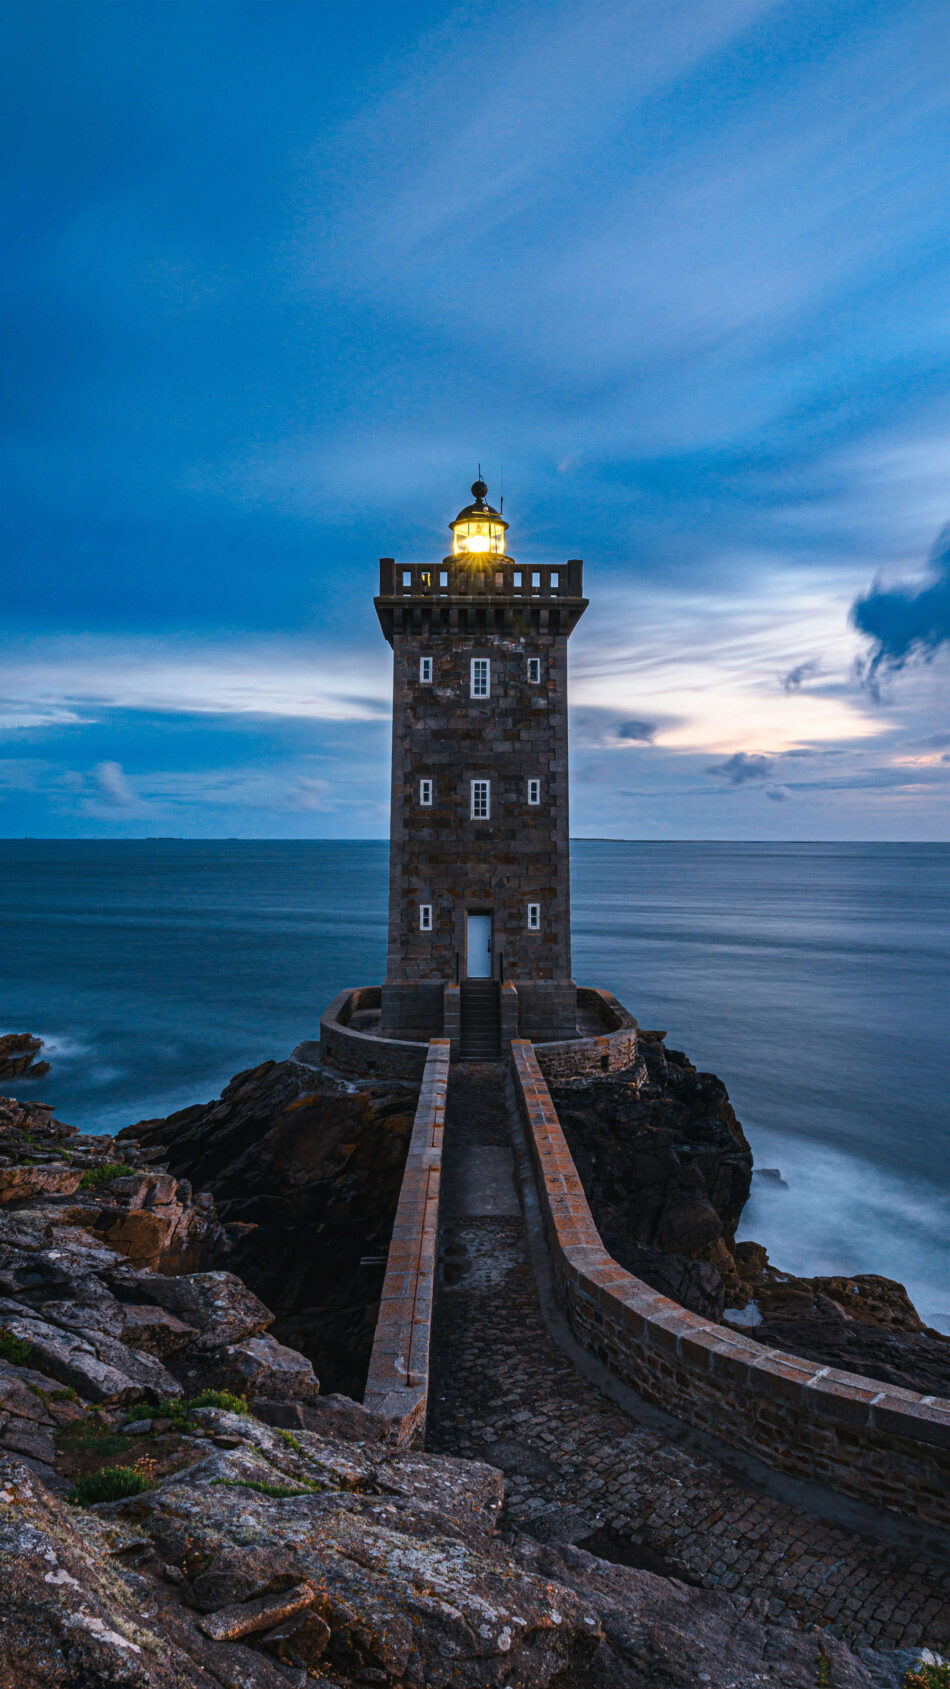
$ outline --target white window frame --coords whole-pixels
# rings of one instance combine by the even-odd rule
[[[490,660],[486,658],[472,658],[470,664],[470,697],[475,698],[488,698],[490,694]]]
[[[419,662],[419,680],[421,684],[431,684],[433,679],[433,660],[431,656],[421,656]]]
[[[530,777],[527,782],[527,801],[530,806],[538,806],[541,802],[541,782],[539,777]]]
[[[541,662],[539,657],[529,657],[527,660],[527,677],[529,684],[539,684],[541,679]]]
[[[481,778],[471,780],[470,812],[472,820],[489,820],[491,811],[490,786],[490,780]]]
[[[419,804],[423,807],[431,807],[433,803],[433,782],[431,778],[426,777],[420,779],[419,786]]]
[[[427,903],[419,904],[419,927],[421,932],[431,932],[433,929],[433,906]]]
[[[537,932],[541,930],[541,907],[539,903],[535,902],[529,902],[527,906],[527,930],[530,932]]]

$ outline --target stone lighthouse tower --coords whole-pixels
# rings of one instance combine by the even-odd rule
[[[394,654],[391,839],[387,976],[382,989],[382,1036],[421,1040],[459,1030],[463,1055],[497,1055],[502,1001],[507,1031],[540,1041],[575,1035],[577,990],[571,977],[568,784],[567,639],[588,604],[582,594],[582,562],[523,570],[507,552],[507,521],[487,502],[485,482],[472,484],[473,501],[451,522],[452,550],[439,565],[397,565],[393,558],[380,559],[379,621]]]

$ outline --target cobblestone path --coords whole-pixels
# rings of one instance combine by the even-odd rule
[[[731,1591],[739,1606],[783,1622],[824,1625],[851,1646],[912,1647],[923,1644],[944,1652],[950,1639],[950,1575],[764,1494],[652,1429],[642,1428],[574,1369],[543,1323],[517,1192],[501,1068],[495,1063],[452,1067],[443,1160],[441,1268],[435,1308],[433,1365],[427,1445],[430,1449],[486,1459],[504,1471],[507,1491],[503,1523],[551,1541],[572,1541],[604,1557]]]

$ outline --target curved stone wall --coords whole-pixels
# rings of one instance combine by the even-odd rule
[[[527,1130],[559,1297],[578,1340],[644,1399],[736,1447],[754,1453],[764,1464],[929,1524],[950,1525],[950,1401],[886,1385],[773,1350],[689,1312],[650,1288],[616,1263],[602,1245],[535,1052],[526,1040],[512,1043],[514,1081]]]
[[[359,1030],[349,1024],[351,1017],[359,1011],[380,1009],[381,987],[349,988],[337,995],[320,1019],[320,1057],[342,1072],[357,1077],[382,1077],[415,1080],[423,1077],[429,1048],[428,1043],[383,1038],[374,1033]]]
[[[602,1028],[596,1031],[588,1030],[576,1039],[534,1044],[533,1048],[543,1075],[547,1081],[558,1081],[589,1073],[622,1070],[633,1065],[638,1049],[638,1022],[610,992],[601,989],[579,986],[577,990],[578,1010],[588,1024]]]

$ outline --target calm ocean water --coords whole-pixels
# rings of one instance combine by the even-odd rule
[[[648,1026],[667,1028],[671,1044],[724,1078],[761,1167],[780,1167],[787,1189],[757,1179],[740,1234],[766,1243],[776,1264],[795,1272],[877,1271],[906,1282],[926,1319],[950,1332],[950,1108],[950,846],[581,842],[573,847],[574,967],[577,980],[607,986]],[[110,1129],[215,1095],[233,1073],[316,1035],[320,1009],[344,986],[379,981],[385,962],[386,844],[370,842],[0,841],[0,1030],[30,1030],[46,1038],[51,1074],[6,1088],[55,1102],[60,1116],[88,1130]]]

